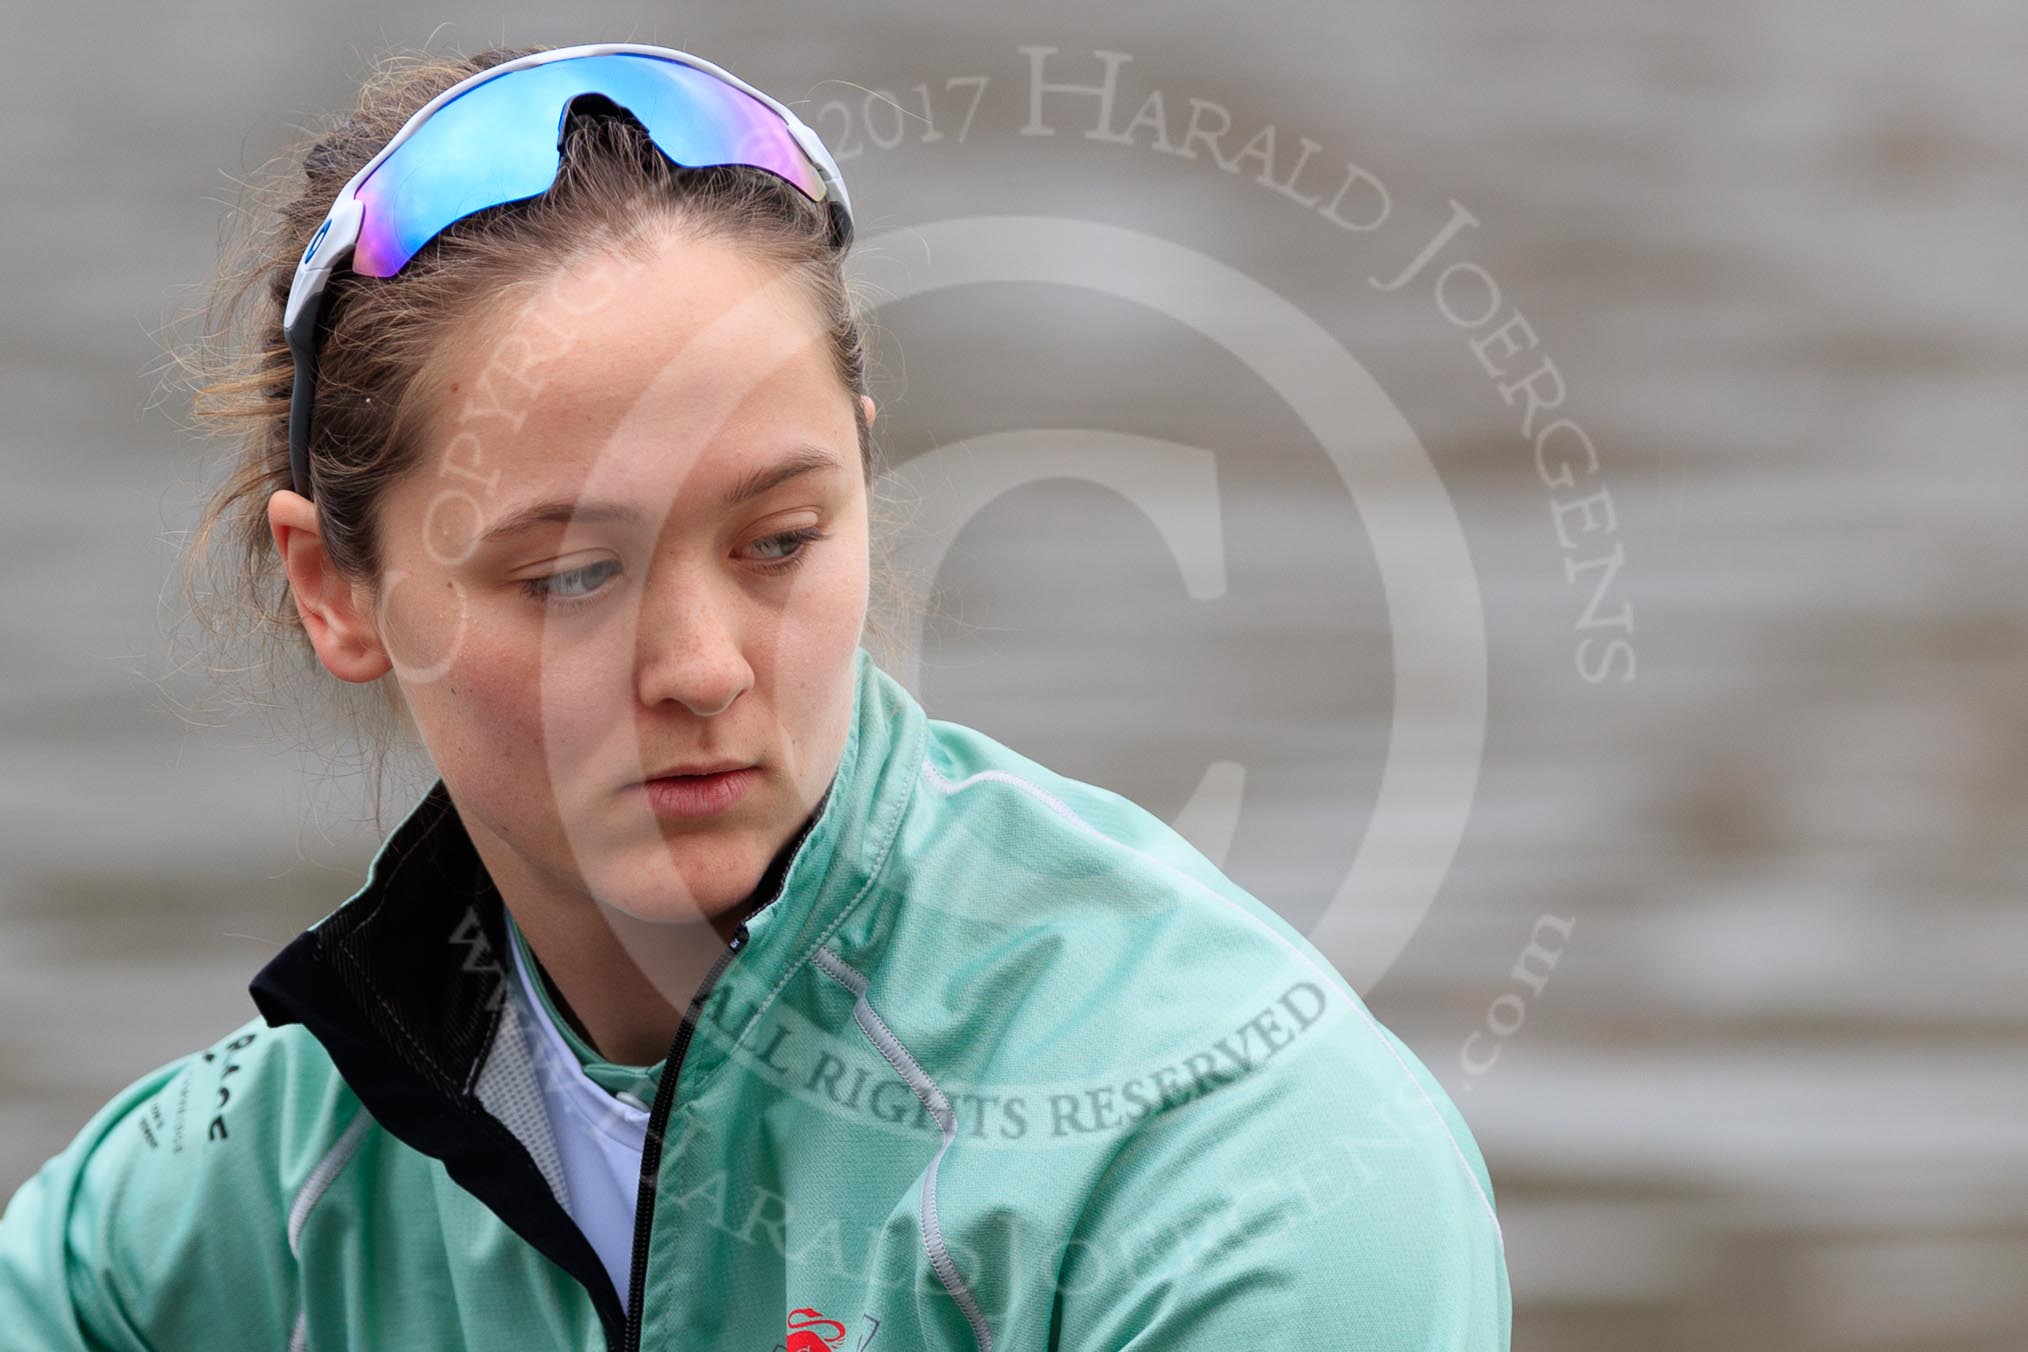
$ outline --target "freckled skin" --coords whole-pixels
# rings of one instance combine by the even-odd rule
[[[314,507],[282,490],[269,509],[314,645],[332,673],[348,680],[394,679],[486,867],[550,973],[606,1054],[660,1048],[664,1005],[679,1006],[731,931],[768,863],[804,821],[836,769],[845,741],[868,593],[867,499],[850,394],[836,376],[814,308],[790,283],[728,244],[665,232],[646,255],[593,257],[483,313],[442,358],[421,463],[382,494],[384,572],[378,592],[346,594],[318,576]],[[759,778],[730,812],[704,819],[658,820],[631,784],[666,765],[722,759],[759,763]],[[644,516],[640,524],[558,522],[487,544],[482,534],[521,507],[551,500],[629,504]],[[737,508],[720,501],[733,482],[805,445],[829,451],[843,468],[804,474]],[[825,531],[786,573],[760,566],[796,549],[779,536],[807,526]],[[543,604],[521,585],[547,575],[582,604]]]

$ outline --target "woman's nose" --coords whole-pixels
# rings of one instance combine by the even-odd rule
[[[742,650],[737,627],[721,602],[699,588],[671,585],[649,593],[641,619],[639,642],[639,698],[650,707],[673,698],[701,718],[725,712],[754,682],[754,673]]]

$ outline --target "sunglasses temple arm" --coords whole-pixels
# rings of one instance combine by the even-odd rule
[[[300,306],[292,322],[287,325],[285,332],[293,360],[294,376],[289,415],[290,462],[294,491],[306,498],[311,496],[309,453],[312,409],[317,371],[316,331],[321,295]]]

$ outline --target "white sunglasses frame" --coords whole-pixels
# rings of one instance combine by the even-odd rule
[[[290,457],[294,490],[308,499],[311,495],[308,454],[317,365],[317,329],[322,299],[333,275],[351,258],[363,227],[364,208],[354,194],[367,178],[439,108],[473,87],[516,70],[567,59],[616,54],[636,54],[676,61],[717,79],[756,99],[780,117],[794,140],[818,171],[838,250],[849,248],[852,235],[851,203],[838,165],[818,135],[781,102],[710,62],[676,49],[647,44],[600,43],[550,49],[489,67],[444,90],[411,117],[387,144],[342,187],[298,263],[284,310],[282,329],[293,359],[294,375],[289,420]]]

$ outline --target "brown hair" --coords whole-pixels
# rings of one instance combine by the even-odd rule
[[[380,569],[375,507],[382,491],[417,463],[432,352],[445,334],[554,269],[598,251],[638,249],[657,222],[740,244],[800,286],[826,324],[829,349],[842,385],[851,392],[862,463],[871,486],[876,454],[858,395],[867,391],[867,318],[829,235],[827,211],[770,173],[740,165],[677,171],[630,118],[574,119],[556,182],[544,196],[483,211],[444,230],[391,279],[362,278],[341,269],[326,291],[310,454],[315,501],[326,550],[338,573],[370,588]],[[468,59],[399,52],[383,58],[363,84],[353,110],[287,152],[250,186],[200,317],[203,333],[176,358],[194,390],[191,407],[199,428],[217,435],[228,453],[225,472],[202,509],[183,557],[183,588],[214,682],[241,677],[256,707],[269,711],[314,688],[319,706],[350,705],[340,716],[379,768],[406,714],[386,681],[340,690],[313,659],[266,518],[271,493],[293,486],[287,433],[293,366],[279,323],[297,262],[341,187],[430,99],[467,76],[541,48],[485,51]],[[885,568],[875,568],[876,591],[894,586]]]

